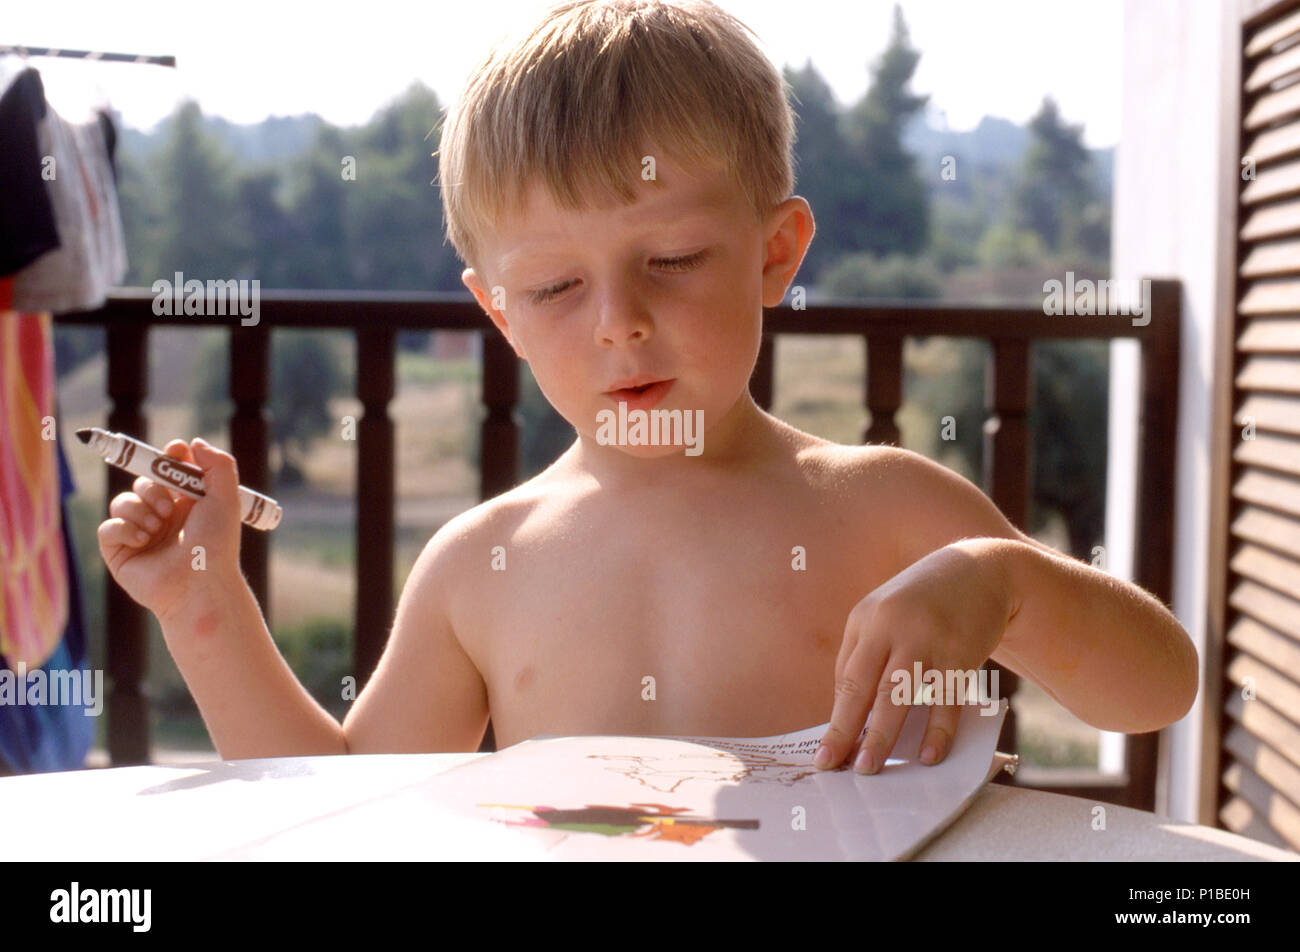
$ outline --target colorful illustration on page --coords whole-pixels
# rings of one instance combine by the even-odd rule
[[[626,807],[603,805],[590,805],[580,808],[563,809],[550,806],[532,806],[505,804],[477,804],[481,807],[531,811],[531,817],[514,820],[496,820],[504,825],[547,829],[568,832],[590,833],[613,837],[644,837],[690,845],[723,828],[755,830],[759,829],[759,819],[723,819],[685,815],[686,808],[650,803],[634,803]]]

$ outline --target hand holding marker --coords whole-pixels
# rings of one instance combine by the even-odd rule
[[[196,499],[202,498],[205,494],[202,470],[192,464],[171,457],[149,444],[126,435],[94,428],[76,430],[78,438],[109,463],[132,474],[154,480],[181,493]],[[272,530],[280,523],[282,510],[278,503],[269,497],[240,485],[237,489],[240,504],[241,520],[255,529]]]

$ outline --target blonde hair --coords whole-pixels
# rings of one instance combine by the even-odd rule
[[[471,76],[457,104],[446,116],[437,155],[448,239],[464,261],[475,268],[480,248],[476,242],[508,210],[522,207],[529,183],[540,181],[560,207],[573,210],[632,202],[642,181],[642,150],[652,140],[684,165],[715,162],[728,170],[760,221],[792,193],[794,125],[786,81],[747,35],[748,27],[706,0],[581,0],[556,5],[523,39],[496,45]]]

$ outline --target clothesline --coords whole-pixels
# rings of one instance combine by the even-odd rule
[[[176,67],[176,57],[169,55],[141,55],[124,53],[71,50],[53,48],[0,45],[0,53],[11,53],[23,56],[53,57],[83,59],[95,61],[132,63],[172,67]]]

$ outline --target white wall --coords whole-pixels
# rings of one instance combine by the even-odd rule
[[[1205,657],[1207,582],[1215,320],[1232,311],[1230,226],[1236,191],[1236,141],[1225,142],[1221,131],[1224,115],[1235,115],[1238,66],[1236,0],[1126,0],[1123,39],[1123,109],[1120,145],[1116,151],[1112,270],[1117,279],[1173,277],[1183,281],[1182,371],[1179,404],[1173,609]],[[1110,479],[1107,519],[1107,547],[1112,571],[1129,578],[1133,527],[1134,418],[1137,405],[1135,348],[1116,345],[1112,349]],[[1169,767],[1163,774],[1157,811],[1191,823],[1197,820],[1201,704],[1215,699],[1199,697],[1193,711],[1170,729]]]

